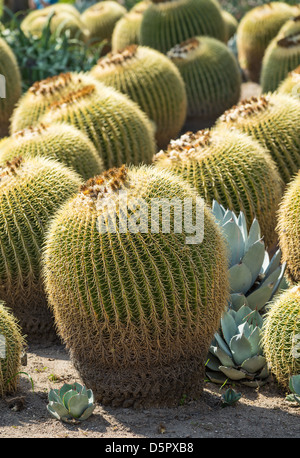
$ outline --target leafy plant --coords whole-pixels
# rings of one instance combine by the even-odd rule
[[[300,406],[300,374],[296,375],[294,375],[290,377],[289,383],[289,387],[291,392],[292,393],[286,396],[286,400],[290,402],[295,402],[299,404]]]
[[[222,401],[223,399],[222,405],[223,407],[227,406],[231,406],[235,404],[241,397],[242,396],[241,393],[237,393],[234,389],[230,388],[228,388],[224,394],[222,396]]]

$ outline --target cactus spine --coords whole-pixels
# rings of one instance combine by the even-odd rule
[[[26,159],[16,158],[0,168],[0,238],[1,246],[0,269],[0,296],[18,319],[23,332],[28,336],[28,340],[41,339],[54,336],[53,322],[51,314],[47,307],[40,272],[40,260],[41,250],[44,240],[44,234],[50,218],[64,201],[77,191],[82,182],[81,178],[69,168],[53,160],[46,158],[36,157]]]
[[[170,217],[170,230],[152,230],[149,226],[153,213],[153,199],[181,202],[189,198],[195,215],[197,195],[189,186],[173,175],[149,166],[112,169],[86,183],[79,194],[64,205],[58,212],[49,230],[44,253],[44,277],[50,303],[60,335],[66,343],[73,361],[86,385],[90,386],[98,400],[105,405],[122,406],[177,405],[182,396],[199,396],[202,390],[206,356],[210,341],[226,304],[228,287],[226,251],[223,238],[209,210],[204,206],[204,238],[202,243],[187,244],[185,229],[180,233],[174,230],[174,220]],[[148,227],[140,226],[133,210],[137,205],[144,224],[148,218]],[[116,219],[115,231],[110,231],[109,224],[114,206]],[[128,204],[124,206],[119,200],[120,192],[127,193]],[[129,222],[121,225],[125,214]]]
[[[138,104],[141,108],[155,124],[156,128],[156,140],[159,147],[164,147],[170,140],[178,135],[185,122],[187,107],[187,100],[185,84],[176,66],[165,56],[159,52],[149,48],[136,45],[131,45],[117,53],[113,53],[100,59],[97,64],[90,72],[92,77],[109,86],[113,87],[117,90],[127,95]]]
[[[194,37],[172,48],[167,54],[170,59],[178,68],[185,83],[188,101],[188,117],[195,117],[205,120],[214,120],[219,116],[227,109],[234,105],[239,101],[241,90],[241,74],[236,60],[233,54],[225,44],[215,38],[207,37]]]

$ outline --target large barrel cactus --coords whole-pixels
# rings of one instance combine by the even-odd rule
[[[90,38],[94,41],[99,41],[106,40],[110,42],[114,28],[119,19],[120,19],[125,15],[127,11],[125,7],[119,3],[115,1],[105,0],[92,5],[82,12],[81,19],[87,28],[90,34]]]
[[[173,47],[167,54],[170,59],[178,68],[185,83],[188,101],[188,116],[213,121],[225,111],[239,101],[241,90],[241,77],[240,70],[235,57],[226,45],[219,40],[209,37],[195,37]]]
[[[271,304],[264,320],[262,342],[263,350],[269,366],[277,381],[283,388],[288,389],[290,376],[300,374],[300,288],[298,284],[281,293]]]
[[[44,240],[44,234],[50,219],[61,204],[76,192],[82,183],[81,178],[69,168],[53,160],[39,157],[24,159],[18,157],[0,168],[0,236],[1,246],[0,269],[0,296],[18,319],[23,332],[31,341],[55,336],[52,316],[47,306],[42,283],[40,264],[41,250]]]
[[[283,192],[282,183],[276,167],[269,153],[255,140],[241,132],[219,129],[213,129],[194,133],[186,133],[176,140],[172,141],[165,151],[161,151],[154,156],[155,165],[159,169],[165,169],[181,177],[196,189],[210,206],[214,199],[225,207],[238,213],[242,211],[245,215],[249,230],[254,218],[258,218],[267,247],[271,247],[276,240],[275,225],[276,212]]]
[[[252,81],[259,82],[262,62],[266,49],[271,41],[276,36],[280,29],[287,20],[294,15],[293,7],[283,2],[272,2],[267,4],[258,6],[250,10],[242,19],[239,24],[237,31],[237,38],[238,56],[241,67]]]
[[[167,1],[161,0],[153,0],[150,5],[143,14],[143,18],[140,29],[140,44],[151,47],[165,53],[169,51],[174,46],[194,36],[203,35],[214,37],[222,41],[226,41],[226,31],[221,9],[218,3],[213,0],[171,0]]]
[[[0,37],[0,138],[8,134],[10,121],[11,116],[16,104],[21,96],[22,89],[21,84],[21,75],[16,58],[13,52],[6,42]]]
[[[85,86],[85,85],[94,83],[95,81],[91,76],[85,73],[68,72],[44,79],[33,84],[22,96],[19,100],[17,105],[13,112],[11,120],[10,133],[15,133],[39,123],[41,118],[48,109],[50,105],[64,97],[72,91],[79,90]]]
[[[15,317],[2,301],[0,303],[0,397],[1,397],[8,393],[13,392],[17,389],[18,385],[21,362],[21,355],[25,344],[25,340],[18,323]]]
[[[274,93],[272,94],[266,94],[241,101],[238,105],[233,107],[225,112],[217,121],[217,125],[223,125],[223,127],[234,128],[244,131],[260,142],[270,153],[278,168],[280,175],[285,183],[289,182],[300,167],[300,126],[299,122],[300,112],[300,106],[298,100],[287,95]]]
[[[97,65],[92,68],[90,73],[93,77],[106,85],[114,87],[117,90],[128,95],[131,99],[135,101],[155,124],[156,130],[156,140],[159,147],[164,147],[169,141],[180,133],[186,119],[187,103],[185,84],[177,67],[165,56],[159,52],[150,48],[136,45],[131,45],[119,52],[110,54],[100,59]]]
[[[58,331],[70,351],[71,357],[85,384],[93,390],[96,399],[103,404],[124,407],[176,405],[184,397],[198,397],[202,391],[207,350],[227,302],[228,287],[226,251],[224,241],[210,212],[192,188],[173,175],[150,166],[130,167],[111,169],[87,182],[76,197],[69,200],[57,213],[48,232],[44,254],[44,277],[50,305],[53,311]],[[196,218],[196,226],[204,236],[188,241],[191,231],[181,219],[183,229],[179,230],[179,214],[180,210],[187,217]],[[160,202],[168,207],[160,211]]]
[[[279,239],[279,244],[282,251],[283,257],[287,264],[287,273],[289,280],[293,283],[300,283],[300,243],[299,239],[300,229],[300,172],[299,172],[288,185],[281,202],[278,213],[278,227],[277,227]]]
[[[86,134],[95,146],[106,168],[132,163],[137,165],[142,162],[150,163],[156,148],[154,127],[146,114],[141,110],[139,106],[126,95],[111,87],[106,86],[102,83],[96,82],[95,84],[87,85],[78,91],[71,92],[64,98],[57,102],[53,103],[42,119],[42,123],[49,124],[57,122],[71,124]]]
[[[104,171],[104,165],[95,147],[86,135],[71,125],[65,124],[59,124],[45,125],[41,124],[34,127],[25,129],[14,134],[4,139],[0,143],[0,164],[4,164],[8,161],[12,160],[15,156],[22,156],[23,158],[41,156],[52,158],[70,167],[85,179],[89,178]]]
[[[263,60],[262,65],[260,83],[264,93],[276,91],[283,80],[287,77],[290,72],[300,65],[300,27],[298,33],[292,33],[281,38],[280,34],[271,42],[266,50]]]

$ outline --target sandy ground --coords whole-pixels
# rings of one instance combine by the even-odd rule
[[[73,366],[63,345],[56,344],[51,346],[30,346],[27,353],[27,365],[21,369],[29,375],[21,374],[18,391],[0,400],[0,438],[148,438],[300,438],[300,407],[296,407],[285,400],[285,393],[280,390],[272,377],[267,385],[256,389],[235,385],[235,390],[242,393],[241,399],[233,406],[222,407],[221,395],[226,388],[207,382],[202,396],[199,400],[173,408],[139,410],[118,408],[110,408],[97,405],[93,415],[79,425],[65,424],[51,417],[47,410],[48,392],[51,388],[60,388],[64,383],[81,382],[80,378]],[[34,392],[30,381],[29,376],[33,379]]]

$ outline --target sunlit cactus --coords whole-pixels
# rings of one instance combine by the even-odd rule
[[[289,73],[287,77],[281,82],[277,90],[277,92],[300,98],[300,64],[299,66]]]

